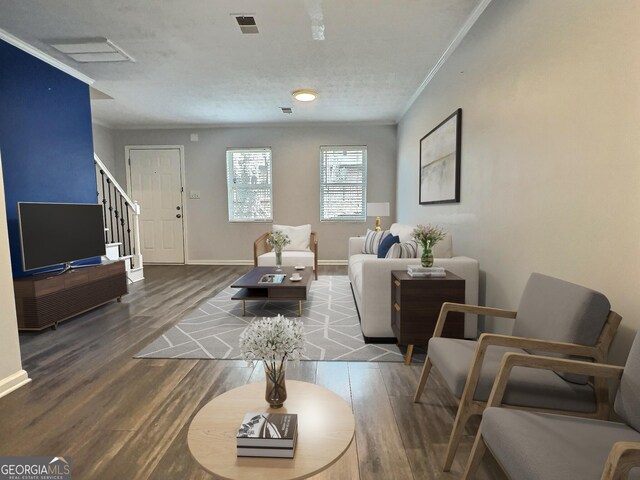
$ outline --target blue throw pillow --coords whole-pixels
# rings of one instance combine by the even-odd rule
[[[388,235],[380,244],[378,248],[377,257],[380,258],[385,258],[388,252],[392,245],[399,243],[399,236]]]

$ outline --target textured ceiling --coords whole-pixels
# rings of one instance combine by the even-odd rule
[[[478,4],[479,0],[207,0],[155,1],[129,0],[1,0],[0,5],[0,28],[96,80],[93,86],[114,99],[92,101],[93,117],[101,123],[121,128],[307,122],[395,122],[416,90]],[[134,58],[136,63],[79,64],[47,45],[51,39],[105,36]],[[260,34],[241,35],[232,13],[254,14]],[[319,98],[309,105],[292,100],[290,91],[309,87],[320,92]],[[325,41],[314,40],[312,36],[312,13],[317,19],[318,11],[322,13]],[[281,114],[280,107],[294,108],[291,115]]]

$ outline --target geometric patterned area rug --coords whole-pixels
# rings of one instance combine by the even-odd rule
[[[241,302],[230,299],[237,291],[228,287],[215,297],[205,300],[196,308],[185,314],[177,324],[159,337],[137,354],[134,358],[221,359],[241,359],[239,348],[239,336],[254,318],[271,317],[280,314],[292,318],[297,318],[298,302],[266,302],[246,301],[246,317],[242,316]],[[303,360],[402,362],[404,358],[401,349],[394,344],[365,344],[360,329],[358,316],[347,276],[322,276],[312,282],[308,300],[303,303],[302,319],[306,335],[306,351]]]

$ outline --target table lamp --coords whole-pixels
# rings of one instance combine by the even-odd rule
[[[375,216],[376,218],[375,231],[381,231],[381,226],[380,217],[386,217],[390,215],[389,210],[389,202],[384,202],[382,203],[367,203],[367,216]]]

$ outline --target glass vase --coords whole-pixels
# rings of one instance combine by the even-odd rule
[[[277,409],[282,407],[287,395],[285,379],[286,367],[286,361],[273,363],[264,361],[266,384],[265,399],[271,408]]]
[[[280,250],[276,250],[275,255],[276,272],[277,271],[281,271],[282,263],[282,251]]]
[[[425,250],[424,248],[421,258],[421,263],[422,267],[432,267],[434,262],[434,259],[432,251],[430,248],[426,248]]]

